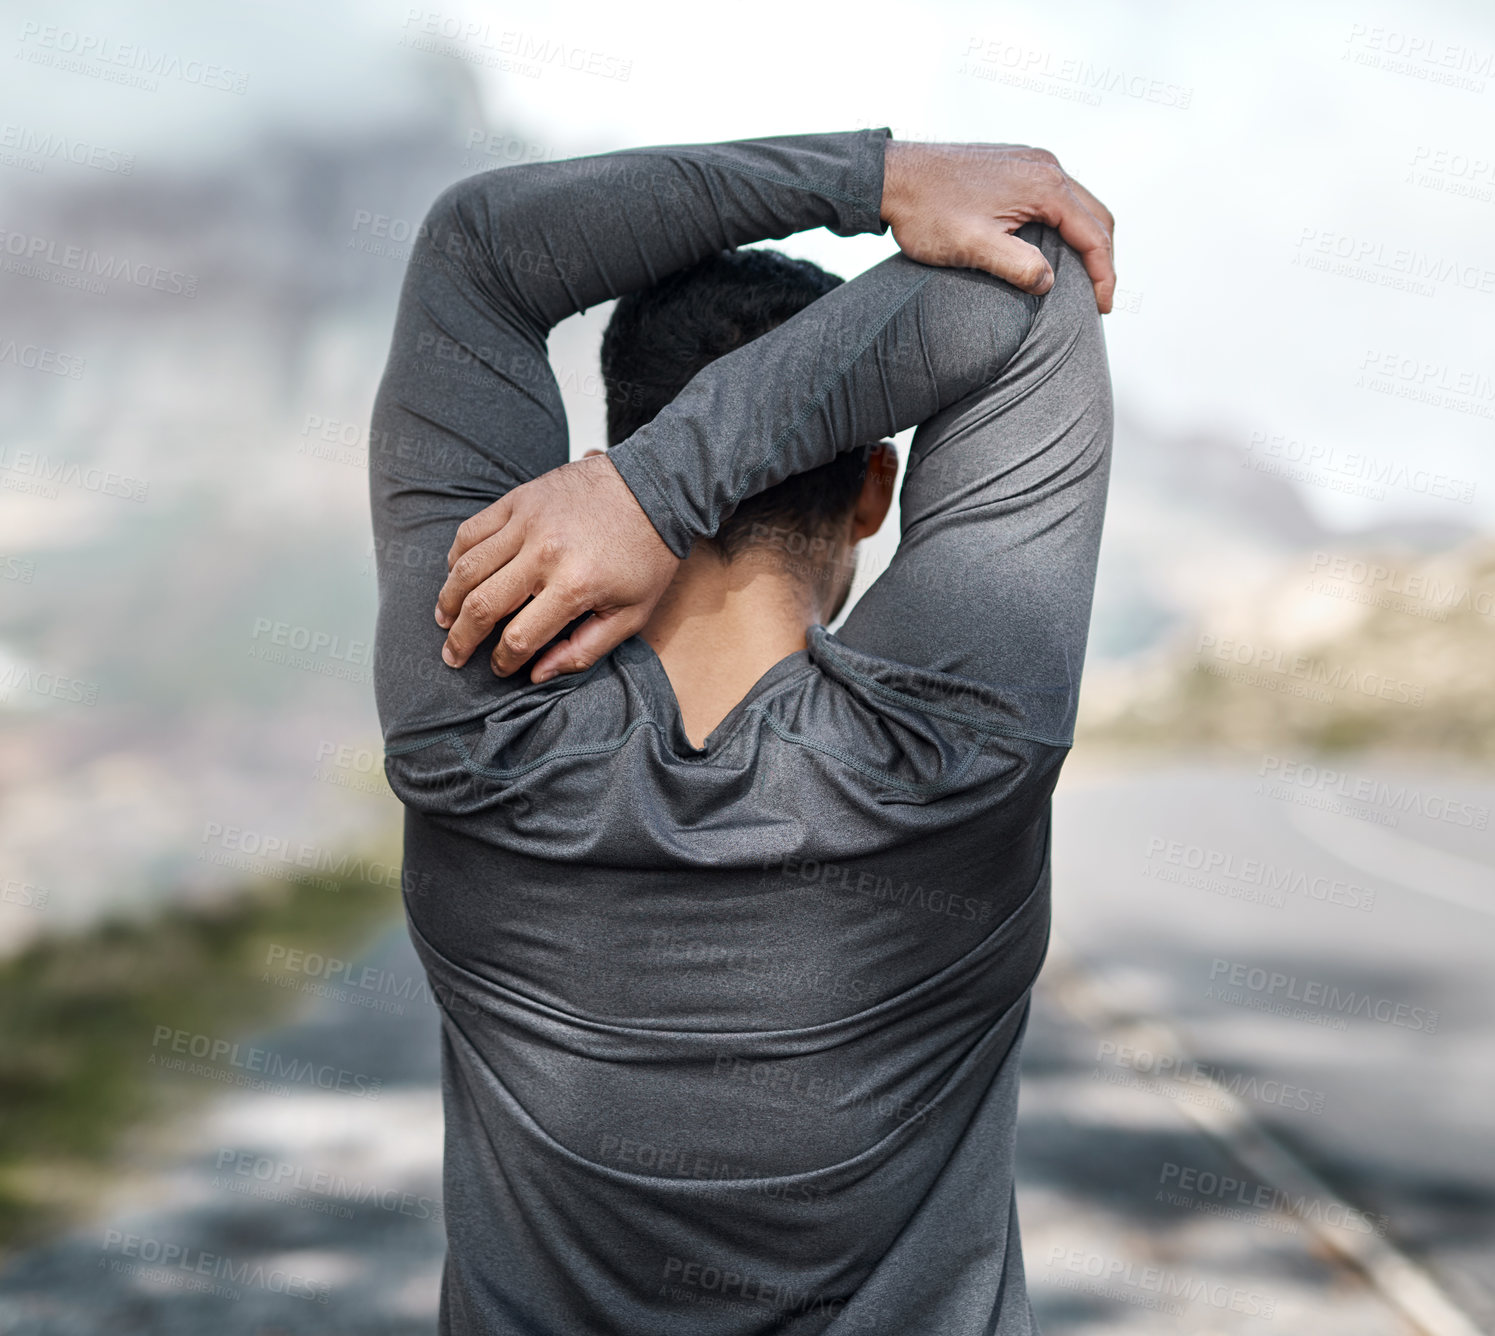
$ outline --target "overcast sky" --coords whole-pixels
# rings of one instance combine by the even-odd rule
[[[1107,323],[1118,402],[1144,422],[1169,430],[1210,429],[1245,448],[1256,433],[1339,471],[1403,463],[1444,474],[1473,504],[1433,496],[1411,479],[1378,502],[1341,494],[1321,478],[1303,493],[1321,517],[1344,526],[1408,513],[1495,525],[1495,134],[1495,19],[1488,4],[1269,3],[1238,7],[1173,4],[973,4],[819,6],[781,1],[743,6],[506,3],[328,3],[312,6],[132,5],[127,32],[108,5],[7,5],[4,117],[112,139],[155,156],[221,154],[268,122],[350,127],[414,114],[432,79],[476,80],[493,129],[560,155],[634,145],[888,124],[902,137],[1029,142],[1050,148],[1115,211],[1124,306]],[[41,22],[148,44],[248,75],[245,95],[211,93],[180,80],[147,97],[32,64]],[[844,242],[821,234],[798,239],[797,249],[850,275],[889,252],[889,239]],[[1436,392],[1433,405],[1370,390],[1356,379],[1389,357],[1390,384]],[[1355,275],[1322,271],[1294,261],[1332,264],[1340,253],[1360,256]],[[443,56],[418,49],[434,33],[459,33]],[[1432,270],[1421,291],[1397,290],[1411,266]]]

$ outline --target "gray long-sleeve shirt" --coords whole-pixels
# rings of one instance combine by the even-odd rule
[[[742,497],[914,423],[897,556],[835,635],[812,627],[808,647],[773,666],[698,748],[690,744],[659,658],[636,636],[587,673],[540,684],[492,675],[485,647],[460,671],[443,666],[433,608],[456,525],[509,489],[567,460],[567,425],[544,339],[562,317],[649,284],[720,249],[823,225],[842,235],[878,231],[885,130],[643,150],[487,172],[449,189],[434,206],[412,256],[371,433],[371,491],[381,587],[375,680],[391,784],[405,805],[409,928],[442,1004],[448,1242],[441,1330],[526,1336],[1030,1332],[1012,1185],[1018,1046],[1048,930],[1049,797],[1071,737],[1103,511],[1112,419],[1103,342],[1088,277],[1054,232],[1026,228],[1056,269],[1055,287],[1039,300],[977,271],[928,268],[895,256],[702,371],[662,414],[611,454],[663,540],[682,554]]]

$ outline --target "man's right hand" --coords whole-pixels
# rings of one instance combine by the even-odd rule
[[[449,632],[442,657],[450,667],[461,667],[502,619],[522,608],[508,624],[490,658],[494,673],[511,675],[575,619],[590,613],[568,638],[550,647],[533,666],[530,679],[538,684],[560,673],[582,672],[642,627],[680,566],[609,459],[599,455],[567,463],[517,487],[460,526],[448,557],[449,576],[437,600],[436,621]]]
[[[926,144],[889,140],[885,150],[882,219],[889,224],[900,249],[911,259],[932,265],[982,269],[1036,296],[1047,292],[1053,281],[1052,271],[1039,250],[1011,234],[1027,222],[1039,221],[1054,228],[1081,257],[1094,286],[1099,311],[1110,312],[1116,283],[1112,239],[1115,222],[1109,210],[1079,183],[1065,173],[1052,153],[1020,145]]]

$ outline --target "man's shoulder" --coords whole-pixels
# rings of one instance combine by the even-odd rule
[[[859,787],[876,801],[895,793],[920,802],[985,784],[993,773],[1032,768],[1039,758],[1064,753],[1068,740],[1046,735],[1031,701],[949,673],[908,666],[860,652],[819,627],[811,629],[806,652],[776,665],[713,732],[703,748],[689,742],[668,677],[654,652],[637,637],[626,642],[587,673],[509,695],[491,713],[469,764],[491,780],[518,779],[558,762],[574,783],[577,769],[610,772],[619,783],[658,788],[693,804],[717,778],[748,773],[759,767],[794,768],[802,783]]]
[[[935,668],[910,665],[858,650],[823,628],[811,628],[809,652],[824,678],[861,703],[866,715],[882,720],[902,718],[925,721],[948,738],[1005,739],[1063,751],[1069,747],[1071,739],[1053,726],[1068,698],[1067,690],[1036,690],[1028,684],[1006,688]]]

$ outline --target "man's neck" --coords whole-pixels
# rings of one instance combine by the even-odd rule
[[[803,582],[771,563],[755,561],[750,551],[734,562],[723,562],[712,550],[700,545],[684,562],[641,633],[660,658],[679,704],[686,735],[698,747],[768,669],[787,656],[807,647],[807,628],[821,619],[821,598]]]

